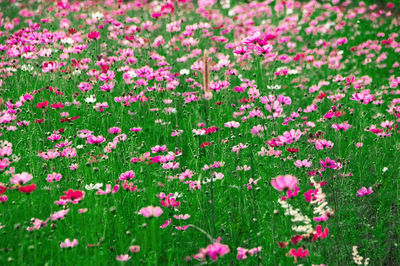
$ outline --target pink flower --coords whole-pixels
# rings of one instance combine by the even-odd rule
[[[136,253],[140,252],[140,246],[136,245],[131,246],[129,247],[129,251],[132,253]]]
[[[117,134],[121,132],[121,129],[117,127],[113,127],[109,129],[109,133],[112,134]]]
[[[161,229],[163,229],[167,227],[171,224],[171,219],[169,219],[165,221],[163,225],[160,226]]]
[[[106,185],[106,189],[105,191],[101,189],[97,189],[99,190],[95,193],[98,195],[105,195],[110,193],[114,194],[114,193],[118,192],[120,186],[118,184],[114,186],[114,187],[111,191],[111,185],[109,184]]]
[[[238,251],[237,260],[243,260],[247,258],[247,254],[248,254],[252,256],[260,252],[262,248],[260,245],[259,247],[253,248],[249,250],[241,247],[238,247],[237,250]]]
[[[56,62],[44,62],[42,65],[42,72],[44,73],[56,70],[58,67],[58,63]]]
[[[348,125],[348,121],[343,122],[345,123],[338,124],[334,123],[332,126],[332,128],[333,128],[337,131],[341,130],[345,131],[350,128],[352,127],[349,123]]]
[[[55,181],[59,181],[62,177],[62,175],[58,173],[51,173],[53,174],[48,174],[48,178],[47,176],[46,181],[51,182]]]
[[[364,145],[363,144],[362,142],[358,142],[357,144],[356,142],[356,147],[359,148],[360,148]]]
[[[189,225],[184,225],[186,226],[177,226],[175,227],[177,230],[184,231],[189,228]]]
[[[96,137],[97,136],[90,135],[87,139],[87,143],[92,144],[100,144],[105,141],[105,138],[104,137],[100,135]]]
[[[339,164],[338,164],[333,160],[328,157],[327,156],[325,161],[321,159],[320,162],[321,166],[324,168],[340,169],[341,168]]]
[[[334,144],[330,141],[328,141],[324,139],[320,140],[317,140],[315,143],[315,148],[318,150],[324,150],[322,149],[332,148]]]
[[[313,217],[313,220],[317,222],[320,222],[328,220],[329,217],[325,214],[322,215],[318,217]]]
[[[44,221],[36,218],[32,218],[31,221],[32,227],[27,227],[27,230],[30,231],[38,230],[43,227],[46,227],[48,222],[50,219],[48,218]]]
[[[172,197],[167,196],[164,200],[160,200],[162,206],[165,207],[179,207],[180,203],[179,201],[176,201],[176,199]]]
[[[301,167],[305,167],[306,168],[311,167],[312,163],[312,162],[305,159],[305,160],[302,161],[300,160],[295,161],[294,164],[295,166],[301,168]]]
[[[10,182],[13,184],[24,184],[32,180],[33,176],[30,174],[26,172],[22,172],[24,173],[14,175],[10,178]]]
[[[2,170],[8,167],[10,163],[9,159],[7,158],[1,159],[0,157],[0,170]]]
[[[5,195],[1,195],[0,198],[0,203],[5,203],[8,199],[9,198]]]
[[[283,176],[278,176],[274,178],[271,180],[271,184],[275,189],[279,191],[283,191],[285,189],[291,189],[291,190],[296,188],[298,184],[298,179],[295,177],[290,175],[287,175]]]
[[[366,187],[362,187],[361,189],[357,191],[357,196],[360,197],[371,194],[372,192],[373,194],[372,187],[369,187],[368,191]]]
[[[88,209],[86,208],[81,208],[83,209],[80,209],[79,208],[78,213],[82,214],[88,211]]]
[[[220,238],[218,238],[215,243],[209,245],[205,248],[201,248],[199,253],[192,256],[196,259],[203,261],[205,260],[206,256],[210,256],[211,260],[215,261],[220,257],[230,252],[229,246],[220,243]]]
[[[124,180],[128,179],[127,178],[131,179],[135,177],[135,173],[131,170],[128,171],[123,173],[122,173],[119,178],[121,181]]]
[[[72,242],[68,237],[64,242],[60,243],[60,247],[63,248],[70,248],[74,247],[78,245],[78,240],[76,239],[75,238]]]
[[[131,259],[131,258],[128,254],[125,254],[121,255],[117,255],[116,260],[121,261],[127,261]]]
[[[186,215],[179,214],[181,215],[173,215],[174,218],[180,220],[186,220],[190,218],[190,215],[188,214],[184,214]]]
[[[139,127],[133,127],[135,128],[130,128],[131,131],[135,132],[139,132],[143,129]]]
[[[60,220],[64,219],[67,214],[68,214],[69,210],[70,209],[65,209],[67,210],[62,210],[50,215],[50,216],[53,221],[56,220]]]
[[[163,212],[161,208],[157,206],[158,207],[149,206],[144,208],[143,208],[139,211],[139,215],[140,214],[148,218],[152,216],[157,217],[159,217]]]

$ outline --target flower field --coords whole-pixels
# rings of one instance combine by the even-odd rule
[[[400,36],[400,4],[382,1],[236,1],[232,0],[104,1],[2,1],[0,8],[0,265],[278,265],[400,265]]]

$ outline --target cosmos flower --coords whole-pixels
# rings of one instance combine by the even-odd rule
[[[278,176],[274,178],[271,180],[271,184],[276,190],[281,191],[288,189],[292,190],[296,188],[298,184],[298,179],[295,177],[290,175],[287,175],[283,176]]]
[[[78,240],[76,239],[75,238],[72,242],[68,237],[64,242],[60,243],[60,247],[63,248],[70,248],[74,247],[78,245]]]
[[[140,208],[139,214],[144,216],[148,218],[152,217],[150,216],[158,217],[163,213],[162,209],[159,207],[147,206],[149,207],[145,207],[141,209]]]
[[[367,189],[366,187],[362,187],[361,189],[357,191],[357,196],[360,197],[371,194],[372,192],[373,194],[372,187],[370,187]]]

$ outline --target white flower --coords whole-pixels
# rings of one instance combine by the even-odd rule
[[[105,16],[103,14],[99,12],[94,12],[96,13],[92,13],[92,18],[95,19],[99,20],[103,18]]]
[[[190,73],[191,72],[187,69],[181,69],[180,72],[181,75],[189,75]]]
[[[21,66],[21,70],[24,71],[31,72],[33,70],[33,66],[28,64],[28,65],[25,64]]]
[[[85,185],[85,189],[88,190],[96,190],[100,189],[103,185],[103,183],[98,183],[94,184],[90,183],[89,185]]]
[[[75,76],[78,75],[82,74],[81,73],[81,70],[79,69],[75,69],[71,74]]]
[[[88,103],[95,103],[96,102],[96,98],[95,95],[91,95],[85,99],[85,102]]]
[[[61,43],[66,44],[73,44],[74,42],[74,40],[72,38],[68,37],[69,38],[65,38],[61,39]]]

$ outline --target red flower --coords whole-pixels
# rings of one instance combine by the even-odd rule
[[[38,124],[44,122],[44,119],[37,119],[39,120],[36,120],[33,122]]]
[[[39,103],[36,105],[36,108],[41,109],[47,107],[48,103],[48,101],[43,102]]]
[[[36,188],[37,187],[36,184],[31,184],[33,185],[29,185],[22,187],[22,186],[18,188],[19,191],[23,193],[29,193],[33,192]]]
[[[296,153],[300,150],[297,148],[287,148],[287,151],[291,153]]]
[[[63,119],[60,119],[60,122],[69,122],[75,120],[79,118],[79,116],[75,116],[75,117]]]
[[[55,103],[51,105],[52,108],[57,109],[62,109],[64,106],[64,104],[60,102],[61,103]]]
[[[204,147],[212,145],[212,143],[210,142],[205,142],[201,144],[200,147],[200,148],[204,148]]]
[[[4,194],[7,189],[7,187],[1,184],[0,185],[0,196],[1,194],[2,196],[3,192]]]
[[[288,246],[289,243],[287,242],[277,242],[277,244],[278,244],[280,248],[286,248],[284,247]]]
[[[303,237],[301,235],[298,235],[291,237],[291,242],[294,244],[296,244],[301,241]]]

